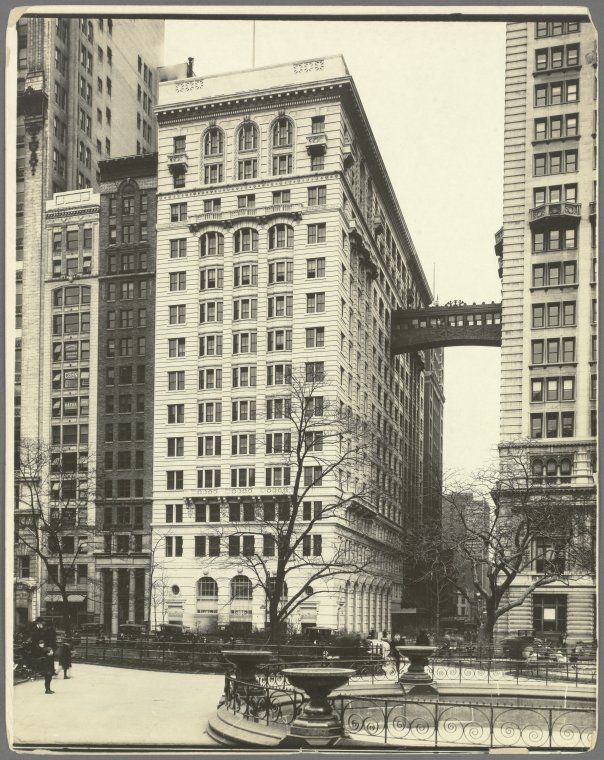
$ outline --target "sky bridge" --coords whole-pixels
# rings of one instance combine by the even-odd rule
[[[442,306],[436,305],[420,309],[405,309],[397,310],[392,313],[392,349],[395,354],[440,347],[461,346],[501,346],[501,303],[496,302],[476,304],[467,304],[461,301],[452,301]]]

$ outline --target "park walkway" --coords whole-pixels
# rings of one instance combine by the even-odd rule
[[[171,747],[215,747],[215,743],[206,733],[207,719],[214,713],[224,685],[224,676],[139,670],[75,663],[68,681],[61,676],[53,679],[52,687],[56,694],[45,695],[43,679],[20,684],[13,689],[13,743],[17,748],[40,744],[46,747],[77,746],[107,747],[123,745],[142,748],[151,745]]]

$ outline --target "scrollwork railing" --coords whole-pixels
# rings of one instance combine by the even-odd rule
[[[388,745],[424,748],[513,748],[575,750],[590,748],[595,737],[595,710],[574,708],[540,707],[536,708],[506,704],[483,704],[468,702],[415,701],[411,699],[352,696],[335,696],[330,699],[342,723],[344,732],[350,739],[369,740]]]

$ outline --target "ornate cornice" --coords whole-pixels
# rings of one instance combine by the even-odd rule
[[[229,115],[240,114],[242,110],[249,112],[261,111],[276,106],[281,107],[285,104],[304,102],[308,103],[332,100],[335,92],[339,98],[343,89],[350,85],[350,77],[334,80],[320,85],[310,85],[287,87],[277,91],[275,89],[259,91],[253,95],[225,96],[208,99],[203,102],[191,102],[201,100],[199,94],[192,96],[189,103],[155,106],[154,111],[160,125],[170,125],[203,118]]]
[[[100,214],[100,205],[92,205],[90,206],[81,207],[70,209],[52,209],[45,212],[45,219],[53,219],[63,217],[83,216],[86,215]]]

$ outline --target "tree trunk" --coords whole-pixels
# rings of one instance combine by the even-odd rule
[[[477,653],[481,656],[492,656],[493,650],[494,629],[496,621],[496,618],[492,610],[489,610],[487,604],[487,610],[485,615],[479,626],[477,639],[478,649]]]
[[[72,628],[70,611],[69,606],[68,595],[65,589],[60,589],[62,598],[63,620],[63,625],[67,636],[70,636]]]

